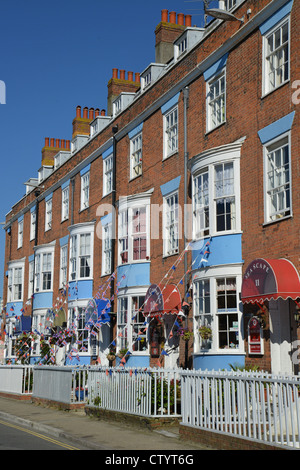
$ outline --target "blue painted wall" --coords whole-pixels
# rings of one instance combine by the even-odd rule
[[[126,287],[143,286],[150,286],[150,262],[146,262],[144,263],[136,263],[125,265],[119,266],[117,269],[117,278],[119,283],[119,290]],[[121,277],[124,276],[124,279]]]
[[[46,308],[52,308],[53,302],[53,292],[38,292],[40,293],[35,293],[33,297],[33,310],[37,309]]]
[[[23,302],[8,302],[6,305],[6,310],[8,317],[11,317],[18,316],[22,315],[21,309],[23,308]]]
[[[93,294],[93,280],[81,280],[77,281],[73,281],[69,282],[68,296],[68,300],[71,301],[83,299],[91,299]]]
[[[242,257],[242,234],[231,234],[229,235],[222,235],[203,240],[197,241],[191,244],[193,265],[193,269],[197,269],[214,266],[238,263],[243,262]],[[210,241],[209,245],[205,246],[208,241]],[[208,253],[204,253],[204,251],[208,251]]]
[[[225,354],[227,355],[221,354],[195,354],[193,358],[193,365],[194,369],[199,370],[206,370],[204,369],[213,370],[221,370],[219,369],[231,370],[230,364],[239,366],[244,367],[245,363],[245,355],[241,354],[240,355],[234,354],[235,355]]]

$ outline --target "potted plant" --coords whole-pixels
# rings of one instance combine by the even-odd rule
[[[212,336],[212,329],[210,327],[202,326],[199,329],[199,333],[201,338],[204,339],[210,339]]]
[[[189,341],[193,336],[193,332],[187,329],[182,329],[180,333],[181,336],[184,341]]]
[[[117,352],[117,356],[120,358],[123,358],[126,354],[128,350],[128,348],[123,348],[125,349],[120,349],[118,353]]]
[[[108,356],[106,356],[109,361],[114,361],[116,357],[116,356],[114,351],[110,351],[107,355]]]

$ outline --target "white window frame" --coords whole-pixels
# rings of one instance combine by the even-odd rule
[[[28,298],[29,300],[32,296],[34,292],[34,264],[35,264],[34,260],[30,261],[29,260],[29,265],[28,282]]]
[[[8,268],[8,274],[7,295],[7,302],[22,302],[24,294],[24,274],[25,260],[19,260],[17,261],[13,261],[9,263]],[[18,294],[16,294],[18,290]]]
[[[23,245],[23,240],[24,224],[24,220],[22,217],[22,219],[18,221],[18,243],[17,247],[18,249],[22,247]]]
[[[146,293],[145,288],[131,288],[118,295],[117,322],[117,352],[126,348],[134,355],[149,355],[149,331],[147,318],[144,318],[141,310],[139,313],[138,309],[143,307]],[[136,299],[139,298],[138,305],[134,303],[134,299]],[[145,349],[142,349],[143,347],[144,342],[146,342]]]
[[[263,148],[264,162],[264,190],[265,224],[275,222],[292,216],[292,177],[291,173],[292,169],[291,164],[291,133],[287,132],[266,143]],[[288,154],[288,171],[289,179],[288,183],[274,186],[273,193],[279,195],[278,189],[286,184],[288,186],[289,198],[289,205],[287,205],[283,208],[276,211],[271,211],[271,199],[269,184],[269,170],[268,166],[269,156],[277,150],[282,150],[283,148],[287,148]],[[280,194],[284,193],[284,200],[288,199],[286,194],[283,189]],[[278,167],[276,166],[276,172],[278,176]],[[282,158],[282,151],[281,156]]]
[[[148,261],[150,256],[150,197],[153,191],[152,189],[147,193],[143,193],[126,198],[122,198],[119,203],[118,224],[118,264],[120,265],[130,263],[135,263]],[[141,238],[145,236],[146,243],[145,246],[145,257],[141,258],[136,258],[134,254],[134,239]],[[145,230],[138,231],[134,230],[135,217],[137,212],[140,209],[145,210]],[[123,256],[127,248],[127,259]],[[140,227],[136,226],[137,230]]]
[[[193,284],[194,334],[194,353],[206,353],[210,354],[215,353],[219,355],[225,355],[244,354],[244,342],[242,332],[242,317],[243,313],[240,308],[239,293],[241,292],[242,278],[242,266],[237,264],[230,266],[230,270],[227,266],[213,267],[209,268],[204,272],[197,272],[194,277]],[[230,280],[233,278],[236,284],[236,308],[228,308],[222,309],[218,308],[218,283],[224,279]],[[202,315],[199,309],[200,302],[198,302],[197,293],[197,288],[196,283],[205,281],[209,283],[209,298],[206,298],[206,307]],[[220,347],[220,332],[230,334],[238,334],[238,347],[224,347]],[[227,319],[233,315],[237,315],[237,325],[229,325],[229,329],[220,331],[220,325],[219,321],[221,317]],[[210,327],[212,331],[212,337],[208,340],[204,340],[200,337],[199,328],[201,325]]]
[[[52,197],[46,201],[45,199],[45,231],[47,231],[51,229],[52,227],[52,218],[53,214],[52,209]]]
[[[193,157],[191,165],[192,179],[192,190],[193,226],[193,240],[197,240],[209,235],[212,236],[235,233],[241,233],[241,217],[240,194],[240,165],[241,147],[245,139],[243,138],[238,141],[205,151],[198,155]],[[217,199],[215,191],[215,168],[219,165],[229,164],[233,163],[233,184],[235,205],[234,216],[235,227],[228,230],[217,230],[217,216],[216,203]],[[205,197],[200,198],[200,204],[198,208],[195,198],[196,193],[195,191],[197,178],[207,171],[208,176],[208,189],[205,188]],[[204,214],[209,220],[209,225],[201,226],[198,222],[197,218],[200,214],[203,220]],[[224,198],[228,197],[225,193]]]
[[[178,128],[179,123],[178,114],[178,106],[177,104],[163,114],[163,132],[164,136],[163,147],[163,159],[166,159],[178,152],[178,132],[179,126]]]
[[[94,244],[94,223],[86,223],[73,226],[69,228],[70,232],[69,264],[69,281],[88,280],[93,278],[93,266]],[[82,275],[84,269],[88,269],[90,275]],[[86,245],[86,236],[89,236],[90,245]],[[89,247],[89,252],[87,252],[85,248]],[[85,265],[81,266],[81,262],[85,262]],[[89,260],[89,264],[87,264],[87,260]]]
[[[72,330],[75,334],[76,338],[76,348],[80,356],[92,356],[92,349],[90,328],[85,328],[86,323],[87,311],[87,307],[86,302],[80,301],[75,302],[77,303],[70,302],[68,310],[68,328]]]
[[[35,248],[35,261],[34,284],[34,293],[49,292],[53,291],[54,262],[54,257],[55,243],[52,243],[48,245],[43,245]],[[49,285],[49,288],[44,286]],[[50,280],[50,285],[48,284]]]
[[[142,132],[140,132],[130,140],[130,179],[134,179],[142,174]]]
[[[179,253],[180,223],[180,216],[179,195],[179,191],[177,190],[170,193],[163,197],[163,249],[164,257],[173,255]]]
[[[67,273],[68,269],[68,244],[66,244],[60,247],[60,288],[65,288],[68,281],[68,277]]]
[[[90,171],[88,171],[82,175],[81,176],[81,201],[80,210],[83,210],[89,207],[89,202],[90,182]]]
[[[68,220],[69,216],[69,186],[68,186],[64,188],[63,187],[61,193],[62,197],[61,216],[61,221],[63,221]]]
[[[30,213],[30,241],[34,240],[35,239],[36,231],[36,209]]]
[[[264,96],[272,92],[280,87],[286,83],[290,81],[290,55],[291,41],[290,20],[290,16],[287,16],[279,22],[271,29],[263,35],[263,63],[262,70],[263,74],[262,85],[262,95]],[[287,23],[288,37],[288,41],[283,44],[288,44],[287,71],[287,77],[272,86],[271,82],[268,78],[270,71],[270,63],[269,58],[271,55],[276,56],[276,51],[273,51],[273,53],[268,53],[268,39],[272,36],[274,37],[278,30],[282,31],[283,26]],[[284,45],[282,44],[277,48],[277,52],[284,49]],[[279,36],[282,36],[281,32]],[[277,70],[280,68],[278,66]]]
[[[113,190],[113,153],[112,153],[107,156],[107,157],[103,159],[103,196],[110,194]]]
[[[212,131],[226,122],[226,67],[225,67],[217,73],[206,82],[206,98],[207,132]],[[211,95],[211,90],[217,88],[217,83],[220,90],[218,94],[214,94],[213,98]],[[221,90],[221,82],[224,81],[224,91]],[[218,118],[218,113],[220,115]]]
[[[112,223],[108,223],[103,226],[102,227],[102,276],[107,275],[111,273],[112,250]]]

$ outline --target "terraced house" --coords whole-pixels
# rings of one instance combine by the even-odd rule
[[[253,365],[275,372],[296,372],[298,368],[296,351],[298,335],[297,310],[300,297],[299,268],[299,112],[297,88],[300,72],[298,51],[300,8],[296,0],[228,0],[219,2],[219,8],[210,9],[206,1],[206,22],[203,28],[193,27],[190,15],[161,10],[161,20],[155,30],[155,62],[138,72],[113,69],[108,85],[107,104],[94,109],[77,107],[73,123],[73,134],[62,139],[46,138],[39,175],[26,181],[26,195],[8,211],[5,224],[6,236],[4,293],[5,359],[14,361],[17,356],[17,337],[25,331],[33,336],[25,359],[31,362],[126,364],[133,367],[155,365],[169,367],[181,366],[208,369],[228,368],[232,365]],[[52,346],[47,357],[41,354],[41,337]],[[125,351],[123,358],[106,355]]]

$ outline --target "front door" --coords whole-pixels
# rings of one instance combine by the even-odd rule
[[[275,301],[271,300],[269,303],[270,323],[270,334],[271,356],[271,366],[273,374],[280,374],[285,373],[290,374],[294,373],[292,361],[291,345],[292,341],[292,337],[289,307],[289,300],[279,299]]]

